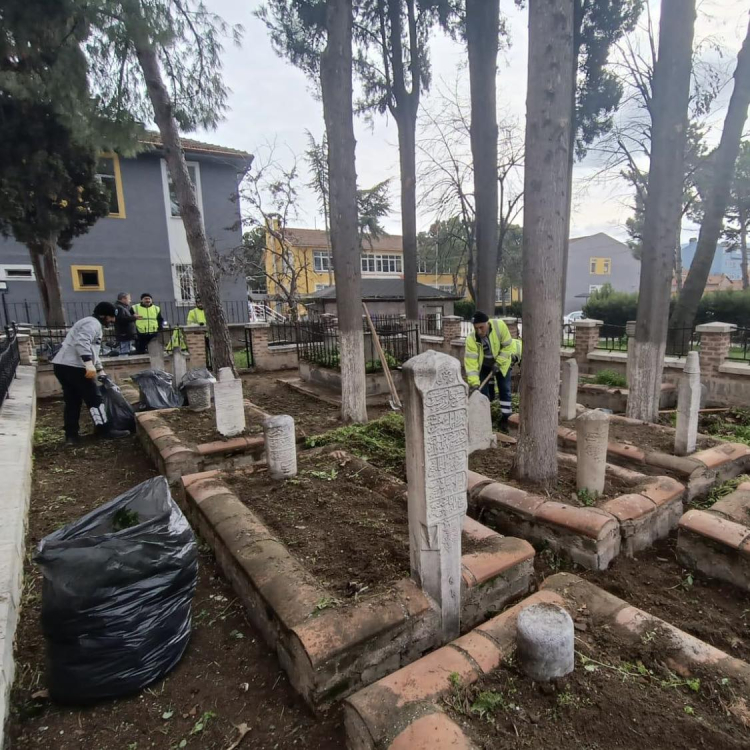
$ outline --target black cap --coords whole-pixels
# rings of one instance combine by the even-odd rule
[[[472,321],[474,324],[481,323],[485,323],[489,321],[488,315],[481,311],[477,311],[474,315]]]
[[[102,301],[95,306],[93,313],[94,317],[115,317],[116,313],[114,305],[110,302]]]
[[[151,297],[153,300],[153,296],[149,293],[142,293],[140,297],[141,301],[142,300],[146,297]]]

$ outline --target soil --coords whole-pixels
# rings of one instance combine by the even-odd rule
[[[732,442],[742,442],[747,443],[750,436],[750,410],[742,409],[730,409],[722,412],[703,412],[699,418],[699,431],[707,434],[714,435],[718,438]]]
[[[161,417],[179,438],[188,444],[197,445],[218,441],[225,441],[229,439],[217,432],[215,411],[213,408],[199,412],[194,412],[187,408],[182,408],[178,410],[162,413]],[[262,426],[256,415],[251,413],[246,413],[246,428],[243,434],[248,435],[262,434]]]
[[[261,750],[303,748],[313,750],[343,750],[345,743],[341,711],[337,708],[315,719],[294,691],[278,663],[277,657],[247,621],[229,583],[223,578],[207,545],[200,544],[199,579],[193,605],[193,635],[185,657],[170,675],[132,697],[102,703],[82,709],[57,706],[44,696],[44,643],[39,624],[41,577],[29,556],[42,537],[156,473],[134,437],[106,443],[87,438],[79,449],[67,449],[62,442],[62,401],[41,399],[38,404],[34,473],[27,545],[26,577],[16,643],[16,677],[11,696],[11,711],[7,727],[8,747],[41,750],[78,750],[84,746],[96,750],[172,750],[183,746],[188,750],[225,750],[240,736],[235,726],[245,723],[250,727],[239,750]],[[207,712],[213,713],[200,731],[195,728]]]
[[[645,451],[654,451],[674,456],[674,434],[656,428],[652,428],[646,425],[634,425],[610,421],[609,428],[609,443],[614,442],[634,445]],[[698,437],[696,450],[703,450],[718,445],[719,440],[703,437]],[[561,426],[575,429],[576,425],[575,420],[561,422]]]
[[[531,493],[545,496],[552,500],[578,506],[584,505],[577,493],[576,468],[561,463],[558,467],[558,482],[554,488],[536,487],[530,482],[519,483],[514,477],[516,453],[513,448],[502,444],[498,448],[474,452],[469,458],[469,468],[473,471],[506,484],[519,488]],[[620,495],[636,492],[638,487],[608,473],[605,477],[605,485],[603,494],[597,497],[594,505],[599,505]]]
[[[750,595],[726,584],[705,578],[682,567],[677,560],[676,550],[677,536],[675,531],[670,537],[656,542],[652,548],[640,552],[633,558],[619,555],[605,572],[585,570],[545,549],[536,555],[536,571],[538,583],[554,573],[566,570],[590,581],[631,604],[656,616],[739,659],[750,662]]]
[[[303,434],[307,436],[320,434],[341,425],[339,407],[319,400],[311,396],[301,394],[278,380],[285,373],[264,373],[246,374],[242,376],[244,394],[252,403],[270,414],[287,414],[293,416],[298,435]],[[368,418],[372,420],[389,411],[388,407],[368,407]]]
[[[580,616],[576,622],[576,668],[571,674],[548,685],[540,685],[525,677],[514,662],[504,665],[470,687],[454,686],[444,701],[444,707],[480,749],[515,748],[577,750],[641,749],[680,750],[687,748],[717,748],[737,750],[750,748],[750,722],[743,726],[743,718],[750,719],[746,701],[730,684],[723,684],[717,675],[706,672],[696,682],[680,678],[663,665],[668,645],[659,631],[654,631],[648,641],[616,637],[608,628],[590,629],[588,619]]]

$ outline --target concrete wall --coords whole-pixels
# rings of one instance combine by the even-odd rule
[[[5,721],[8,710],[10,689],[14,678],[14,641],[21,599],[27,518],[31,490],[32,448],[36,412],[35,367],[19,366],[7,398],[0,409],[0,472],[3,478],[3,487],[0,497],[0,746],[3,747]]]
[[[166,214],[160,157],[156,154],[144,154],[135,159],[120,159],[126,218],[101,218],[87,234],[75,239],[71,251],[58,251],[59,275],[69,323],[87,314],[101,300],[115,301],[118,291],[130,291],[135,300],[144,292],[150,292],[158,303],[166,305],[175,302],[175,298],[166,222],[177,220]],[[188,160],[199,162],[205,228],[209,239],[221,253],[237,246],[241,240],[238,201],[232,200],[237,191],[236,167],[227,162],[188,154]],[[44,322],[35,281],[9,280],[5,300],[11,320],[35,323]],[[71,265],[103,265],[105,291],[73,291]],[[233,302],[246,313],[246,284],[243,278],[230,279],[222,278],[221,294],[224,304]],[[12,240],[0,238],[0,264],[30,264],[27,248]],[[169,312],[179,319],[168,321],[183,323],[182,314],[187,315],[188,307]]]
[[[587,299],[578,295],[588,295],[590,285],[601,285],[610,283],[616,291],[631,292],[639,291],[640,262],[635,259],[627,245],[603,233],[571,239],[569,246],[569,255],[565,297],[565,314],[582,309]],[[607,275],[590,274],[590,261],[592,257],[611,258],[611,272]]]

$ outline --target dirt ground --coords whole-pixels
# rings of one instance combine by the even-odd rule
[[[652,631],[648,640],[623,641],[606,628],[597,629],[582,615],[575,620],[577,659],[575,671],[551,685],[542,686],[526,679],[513,661],[467,688],[456,683],[442,705],[480,748],[527,748],[533,750],[546,750],[551,747],[567,750],[643,749],[678,750],[693,748],[736,750],[750,748],[750,712],[744,699],[730,683],[709,672],[691,680],[680,678],[664,666],[664,657],[669,647],[658,631]]]
[[[194,445],[227,440],[216,429],[216,417],[214,408],[199,412],[194,412],[187,408],[182,408],[177,411],[164,412],[161,416],[177,436],[185,442]],[[256,435],[262,433],[262,425],[254,414],[246,413],[246,428],[243,434],[248,435]]]
[[[645,425],[632,425],[611,421],[609,425],[609,441],[634,445],[646,451],[654,451],[674,455],[674,435]],[[697,450],[703,450],[717,445],[719,440],[702,437],[697,440]],[[570,421],[561,422],[561,425],[575,430],[576,424],[575,419]]]
[[[16,648],[17,672],[11,699],[11,712],[8,725],[8,750],[31,748],[42,750],[174,750],[178,749],[225,750],[240,735],[236,727],[244,723],[250,728],[238,750],[264,750],[300,748],[315,750],[337,750],[346,747],[339,709],[315,719],[290,686],[274,655],[247,622],[228,582],[222,577],[207,545],[200,544],[199,580],[193,606],[193,637],[183,660],[170,675],[134,696],[82,709],[57,706],[44,697],[44,645],[39,623],[41,578],[29,556]],[[135,438],[103,443],[92,440],[73,451],[62,446],[62,403],[55,400],[39,402],[35,454],[35,465],[27,546],[31,552],[42,537],[156,473]]]
[[[558,468],[558,483],[553,489],[536,488],[528,483],[521,484],[513,477],[515,466],[515,449],[511,446],[499,445],[498,448],[475,452],[469,458],[469,469],[506,484],[548,497],[552,500],[578,506],[587,505],[598,505],[621,495],[634,492],[637,485],[630,484],[617,477],[607,474],[603,493],[593,502],[589,499],[586,504],[577,493],[576,469],[561,463]]]

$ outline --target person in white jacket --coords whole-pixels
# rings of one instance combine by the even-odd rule
[[[75,323],[67,334],[61,348],[52,360],[54,374],[62,386],[64,402],[64,430],[67,444],[76,444],[80,443],[79,430],[80,410],[83,402],[88,407],[95,426],[95,432],[102,437],[117,438],[128,436],[128,431],[114,430],[108,421],[106,411],[96,381],[97,376],[105,374],[99,357],[103,332],[102,325],[111,325],[115,319],[115,306],[108,302],[100,302],[94,309],[92,316],[85,317]]]

